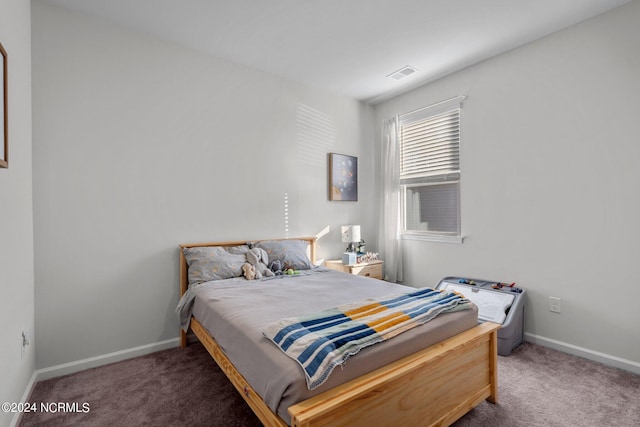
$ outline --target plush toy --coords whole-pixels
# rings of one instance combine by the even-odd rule
[[[242,267],[244,277],[248,280],[254,280],[256,277],[256,271],[254,266],[248,263],[244,263]]]
[[[261,248],[252,248],[246,254],[248,263],[254,268],[255,274],[255,278],[258,279],[262,278],[263,276],[270,277],[276,274],[270,270],[268,266],[268,256],[265,250]]]
[[[269,270],[273,272],[275,275],[279,275],[283,274],[283,268],[282,263],[278,260],[273,260],[268,266]]]

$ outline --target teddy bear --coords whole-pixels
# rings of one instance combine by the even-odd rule
[[[263,277],[270,277],[276,274],[268,268],[268,256],[265,250],[261,248],[252,248],[246,253],[247,261],[245,265],[249,265],[253,268],[253,273],[247,268],[249,272],[249,277],[246,273],[246,271],[244,275],[248,280],[259,279]],[[245,268],[243,265],[243,271],[245,271]],[[254,277],[249,278],[250,275]]]
[[[256,271],[254,266],[248,263],[244,263],[242,267],[243,274],[246,279],[249,280],[254,280],[256,277]]]

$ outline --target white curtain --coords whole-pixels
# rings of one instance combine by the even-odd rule
[[[382,201],[379,232],[380,239],[379,246],[385,262],[385,280],[393,282],[399,282],[403,280],[401,243],[400,236],[401,226],[400,203],[400,164],[399,159],[400,151],[397,130],[398,132],[397,118],[393,118],[383,122],[382,137],[382,175],[381,179],[382,185]]]

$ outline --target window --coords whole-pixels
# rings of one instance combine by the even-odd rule
[[[400,148],[400,174],[401,200],[403,219],[403,235],[426,236],[445,241],[460,241],[461,228],[460,219],[460,157],[459,153],[460,139],[460,111],[464,97],[460,96],[398,117],[398,132]]]

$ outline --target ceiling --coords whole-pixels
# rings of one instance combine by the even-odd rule
[[[626,3],[631,0],[179,0],[40,0],[45,3],[68,8],[241,64],[315,87],[374,104],[483,60],[595,16]],[[408,64],[418,71],[401,80],[385,77]]]

